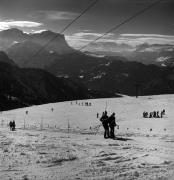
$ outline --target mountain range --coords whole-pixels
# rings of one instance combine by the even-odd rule
[[[140,84],[140,94],[143,95],[159,94],[174,93],[173,79],[168,77],[173,77],[174,72],[172,67],[168,68],[164,67],[160,67],[152,64],[150,65],[145,65],[139,62],[135,62],[123,61],[122,58],[117,57],[113,59],[108,57],[99,58],[93,57],[86,55],[75,55],[70,57],[67,55],[62,55],[62,60],[61,58],[46,70],[60,77],[63,76],[69,77],[75,81],[79,81],[84,84],[89,88],[109,92],[125,94],[133,96],[136,95],[136,88],[135,86],[137,83]]]
[[[3,62],[11,65],[15,65],[14,61],[8,57],[6,53],[2,51],[0,51],[0,62]]]
[[[140,44],[134,47],[129,45],[124,44],[110,43],[103,43],[99,42],[101,43],[96,43],[91,46],[94,48],[89,48],[89,50],[92,50],[93,54],[93,55],[108,56],[112,56],[112,57],[116,56],[120,56],[124,57],[129,61],[135,61],[140,62],[144,64],[154,64],[158,66],[165,67],[170,67],[174,65],[174,45],[168,44],[150,44],[146,43]]]
[[[58,78],[51,74],[41,69],[21,68],[2,62],[0,62],[0,99],[1,97],[0,106],[1,110],[3,110],[20,107],[37,104],[47,103],[77,99],[91,98],[87,88],[86,88],[67,79]]]
[[[50,89],[50,95],[55,93],[52,88],[59,92],[59,88],[53,86],[54,82],[56,85],[59,78],[64,79],[60,82],[67,84],[71,83],[72,87],[84,88],[82,92],[84,92],[83,96],[77,96],[79,91],[73,92],[76,93],[71,95],[64,89],[65,94],[62,94],[63,99],[50,99],[46,102],[54,100],[57,101],[69,99],[100,97],[111,97],[116,96],[117,93],[131,95],[136,95],[136,86],[139,85],[139,93],[142,95],[159,94],[174,93],[174,85],[173,80],[174,78],[172,53],[174,48],[170,45],[155,45],[144,44],[137,46],[135,50],[130,54],[126,52],[123,57],[120,53],[110,55],[99,52],[78,52],[68,45],[63,35],[49,31],[33,34],[28,34],[16,29],[5,30],[0,32],[0,46],[8,55],[8,56],[4,53],[4,59],[9,62],[11,61],[11,65],[24,73],[24,78],[26,75],[24,71],[28,72],[27,78],[31,80],[25,80],[25,82],[31,81],[39,84],[39,80],[36,78],[43,72],[45,77],[50,76],[55,80],[47,80],[53,82],[52,84],[48,85],[46,89]],[[49,40],[55,37],[56,36],[55,42],[43,50],[36,56],[34,56],[42,46],[45,43]],[[39,85],[34,85],[38,91],[33,93],[39,95],[40,89]],[[155,56],[153,52],[158,50],[159,51]],[[122,48],[128,48],[123,43]],[[165,58],[170,56],[166,53],[170,53],[171,58]],[[30,78],[30,73],[36,75],[31,77]],[[143,62],[138,62],[143,59],[145,58]],[[1,43],[6,40],[5,44]],[[42,96],[43,100],[46,96]],[[40,92],[45,92],[45,89]],[[47,84],[50,82],[43,82]],[[150,55],[151,51],[153,54]]]
[[[15,28],[11,28],[13,29],[9,29],[1,31],[0,32],[0,50],[4,50],[5,51],[10,47],[11,47],[17,43],[22,43],[27,41],[31,41],[38,44],[42,46],[45,44],[47,44],[50,40],[54,39],[55,40],[46,47],[46,50],[50,51],[54,51],[59,54],[65,53],[69,53],[73,51],[74,51],[73,48],[70,47],[65,40],[65,39],[64,35],[50,31],[44,31],[40,33],[27,34],[20,30]]]
[[[31,106],[31,105],[47,103],[65,101],[70,100],[87,99],[91,98],[112,97],[120,97],[120,95],[99,90],[91,90],[81,83],[73,81],[69,78],[57,77],[50,73],[44,70],[35,68],[21,68],[16,65],[4,52],[0,52],[0,100],[1,98],[0,105],[0,111],[27,106]]]
[[[55,59],[58,60],[61,55],[69,54],[78,52],[73,49],[73,48],[69,46],[65,39],[64,35],[50,31],[44,31],[39,33],[27,34],[20,30],[14,28],[6,30],[0,32],[0,49],[6,52],[11,59],[13,59],[16,64],[21,67],[43,68],[44,69],[52,65]],[[128,61],[135,61],[140,62],[147,65],[150,64],[154,64],[163,67],[174,66],[174,45],[168,44],[150,44],[146,43],[140,44],[135,47],[124,43],[120,44],[113,42],[96,42],[98,43],[93,43],[87,48],[90,55],[95,56],[102,56],[109,57],[113,59],[113,57],[121,57]],[[51,41],[48,45],[43,48],[41,47]]]

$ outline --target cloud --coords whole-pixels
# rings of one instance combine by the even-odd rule
[[[166,48],[164,49],[170,48],[172,47],[166,47],[167,43],[169,45],[174,45],[174,36],[169,35],[153,34],[121,34],[118,36],[114,36],[116,35],[111,33],[106,36],[105,36],[94,43],[90,44],[90,46],[84,49],[87,50],[94,50],[118,52],[119,51],[125,51],[127,48],[127,51],[133,51],[139,45],[143,44],[147,44],[149,48],[145,50],[148,51],[156,51],[160,49]],[[85,31],[81,32],[75,33],[70,36],[66,36],[66,38],[70,45],[74,47],[75,48],[79,48],[88,44],[97,38],[103,35],[101,34],[103,33],[99,33],[88,31]],[[153,44],[160,45],[161,45],[161,47],[149,47],[149,45],[155,45]],[[164,48],[163,45],[164,45],[166,46]]]
[[[16,21],[10,20],[12,21],[0,21],[0,30],[3,30],[15,27],[28,28],[35,27],[39,27],[43,25],[44,24],[36,22],[28,21]]]
[[[77,37],[84,38],[92,38],[93,41],[94,39],[99,37],[103,35],[104,34],[99,33],[85,32],[87,31],[83,32],[79,32],[72,35]],[[108,34],[107,35],[103,37],[103,39],[108,38],[114,35],[115,34],[110,33]]]
[[[128,42],[126,43],[131,44],[135,46],[141,44],[145,43],[150,44],[169,44],[174,45],[174,36],[170,35],[151,34],[120,34],[120,37],[116,40],[123,43]]]
[[[120,34],[120,36],[127,37],[151,37],[164,38],[174,38],[174,36],[167,35],[153,34]]]
[[[66,40],[70,43],[69,44],[75,48],[79,48],[89,43],[99,37],[103,35],[100,33],[89,32],[92,30],[85,30],[82,32],[75,33],[70,36],[66,36]],[[112,36],[115,34],[110,33],[109,34],[97,42],[114,42],[116,41],[112,39]]]
[[[54,20],[69,20],[73,19],[79,15],[78,13],[63,11],[46,10],[45,10],[40,10],[42,11],[38,11],[31,15],[31,16],[36,17],[44,18],[44,19],[56,21]]]
[[[133,51],[136,49],[131,46],[125,43],[122,43],[122,44],[115,42],[117,41],[113,42],[109,42],[109,41],[107,42],[99,42],[91,43],[89,47],[85,48],[89,51],[105,51],[112,52],[116,52]]]
[[[32,28],[31,33],[35,34],[45,32],[43,31],[48,31],[46,29],[34,30]]]
[[[77,36],[71,35],[70,36],[66,35],[65,38],[69,44],[71,46],[78,49],[79,48],[89,43],[91,40],[83,38]]]
[[[158,62],[164,62],[172,57],[169,56],[167,57],[159,57],[155,60]]]

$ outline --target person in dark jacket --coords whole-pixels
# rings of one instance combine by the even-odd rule
[[[16,128],[16,124],[14,120],[13,119],[12,126],[12,131],[15,131]]]
[[[13,124],[11,120],[9,124],[10,130],[12,130],[12,124]]]
[[[102,118],[101,116],[100,120],[102,123],[104,130],[104,138],[109,138],[109,131],[108,120],[107,111],[105,111],[104,113],[103,111]]]
[[[151,112],[150,111],[149,118],[152,118],[153,117],[153,113]]]
[[[108,121],[110,129],[110,136],[111,138],[115,138],[115,131],[114,133],[115,129],[115,125],[116,127],[117,125],[115,121],[115,113],[111,113],[113,114],[108,118]]]

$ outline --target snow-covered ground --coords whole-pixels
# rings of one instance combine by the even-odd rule
[[[174,179],[174,95],[162,95],[158,96],[149,96],[136,98],[130,97],[107,99],[86,100],[81,101],[65,102],[35,106],[0,113],[0,180],[20,180],[35,179],[42,180],[73,179],[107,179],[130,180],[136,179],[143,180],[160,179],[158,180]],[[129,140],[125,141],[107,139],[103,139],[103,127],[97,128],[100,123],[96,116],[97,112],[100,114],[106,109],[110,115],[112,112],[116,112],[116,120],[120,127],[116,132],[117,137],[127,138]],[[160,111],[166,109],[166,115],[162,118],[142,118],[143,111]],[[7,125],[10,120],[16,120],[17,130],[12,132]],[[92,106],[85,106],[85,102],[90,102]]]

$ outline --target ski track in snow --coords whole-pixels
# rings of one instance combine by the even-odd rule
[[[76,179],[93,179],[144,180],[174,180],[174,115],[173,111],[174,107],[174,95],[162,95],[160,96],[151,96],[141,97],[137,99],[130,97],[107,99],[86,100],[92,103],[92,106],[84,106],[85,100],[77,102],[73,101],[73,104],[66,102],[36,106],[8,111],[1,113],[0,117],[1,121],[0,134],[0,180],[31,180],[35,179],[39,180]],[[103,139],[103,130],[101,126],[97,134],[95,133],[100,122],[96,117],[97,112],[101,113],[107,107],[108,113],[116,112],[116,121],[121,127],[115,131],[118,137],[128,138],[128,141],[123,141],[108,139]],[[148,111],[161,110],[166,109],[166,115],[162,118],[156,118],[148,119],[142,118],[143,111]],[[16,131],[9,131],[7,124],[14,119],[18,127]],[[68,131],[68,123],[69,125],[69,134]],[[82,104],[79,107],[78,103]]]

